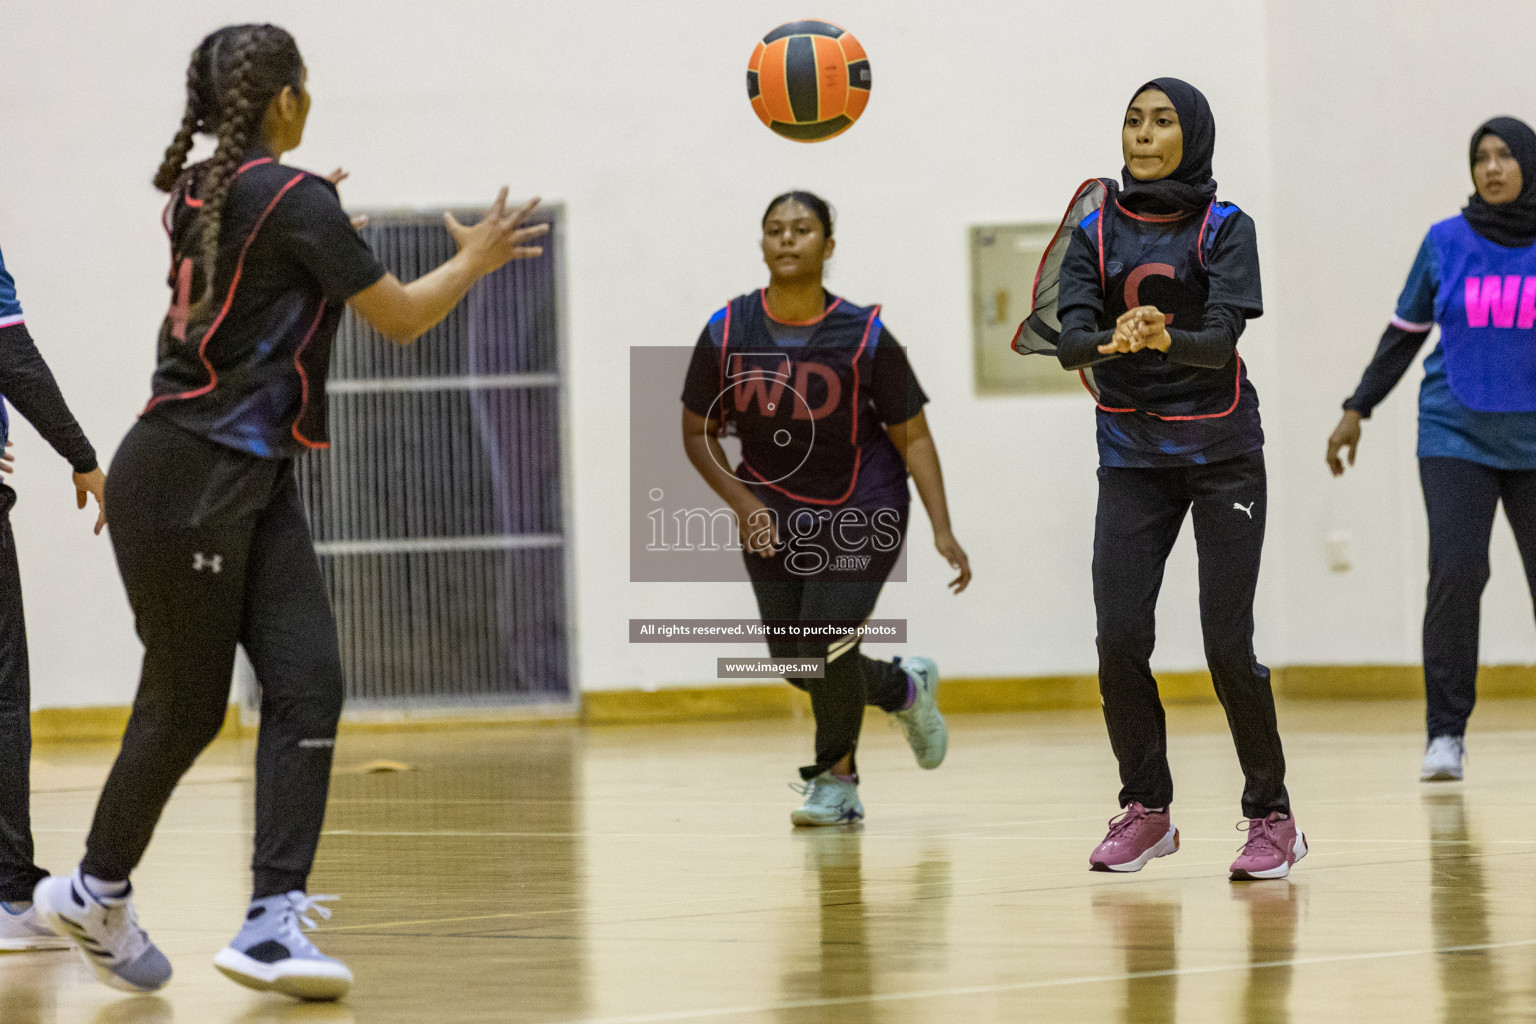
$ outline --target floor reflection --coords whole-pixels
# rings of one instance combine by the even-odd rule
[[[1152,895],[1130,884],[1097,887],[1092,895],[1095,914],[1108,920],[1112,929],[1114,945],[1123,951],[1126,978],[1124,995],[1118,1019],[1125,1024],[1171,1024],[1177,1019],[1178,967],[1177,944],[1181,907],[1178,900]]]
[[[176,1018],[171,1004],[162,997],[150,995],[124,997],[102,1007],[91,1019],[91,1024],[171,1024]]]
[[[1233,899],[1246,905],[1248,913],[1248,951],[1250,967],[1245,980],[1241,1018],[1244,1024],[1287,1024],[1291,1021],[1290,1000],[1294,977],[1298,925],[1307,891],[1305,885],[1289,880],[1235,883],[1231,890]]]
[[[1429,824],[1430,858],[1431,924],[1436,948],[1447,950],[1436,957],[1443,1003],[1441,1019],[1446,1022],[1483,1021],[1497,1019],[1504,1001],[1491,950],[1463,948],[1492,942],[1482,846],[1470,826],[1462,792],[1458,788],[1427,791],[1423,796]]]
[[[867,996],[891,988],[891,979],[902,979],[903,985],[919,973],[941,973],[950,968],[948,915],[952,893],[952,871],[946,848],[938,845],[916,853],[917,860],[875,883],[867,882],[864,869],[864,834],[861,826],[800,832],[793,837],[803,850],[807,892],[816,900],[815,930],[792,932],[797,947],[787,950],[779,984],[786,1001]],[[837,1024],[872,1024],[893,1010],[884,1003],[853,1003],[836,1007]],[[789,1010],[782,1018],[804,1024],[805,1017]]]
[[[792,998],[861,996],[871,994],[873,970],[867,908],[864,897],[862,827],[855,826],[832,829],[820,829],[795,837],[803,841],[808,886],[819,902],[815,953],[808,957],[790,957],[792,966],[783,979],[785,992]],[[847,1007],[839,1018],[850,1021],[869,1020],[870,1009],[865,1004]]]
[[[56,1019],[56,995],[60,982],[61,968],[67,963],[64,952],[0,954],[0,1024],[53,1024]]]

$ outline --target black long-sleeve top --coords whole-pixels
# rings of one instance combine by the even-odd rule
[[[1362,418],[1369,418],[1375,406],[1384,400],[1408,370],[1431,330],[1407,330],[1395,324],[1389,324],[1383,333],[1375,353],[1354,393],[1343,404],[1344,409],[1357,412]]]
[[[1155,353],[1170,362],[1213,369],[1220,368],[1230,362],[1246,325],[1246,316],[1238,307],[1220,304],[1206,306],[1204,328],[1192,331],[1169,327],[1170,347],[1166,353]],[[1111,342],[1114,330],[1098,330],[1098,318],[1089,307],[1076,306],[1063,315],[1057,355],[1064,368],[1073,370],[1120,357],[1098,353],[1098,346]],[[1091,267],[1095,278],[1098,269]]]
[[[0,393],[78,473],[87,473],[99,467],[96,452],[67,406],[54,377],[23,323],[0,328]]]

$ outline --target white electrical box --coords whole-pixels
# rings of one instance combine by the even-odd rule
[[[975,225],[970,230],[974,371],[975,388],[981,393],[1006,394],[1057,393],[1081,390],[1079,375],[1063,370],[1054,358],[1042,355],[1020,355],[1009,347],[1020,322],[1030,313],[1034,278],[1042,256],[1056,229],[1055,224]]]

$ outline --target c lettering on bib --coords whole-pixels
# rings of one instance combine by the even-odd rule
[[[1151,276],[1159,276],[1174,279],[1176,275],[1174,266],[1162,263],[1151,263],[1138,266],[1127,276],[1124,288],[1124,299],[1127,309],[1133,309],[1141,305],[1138,295],[1140,285],[1145,278]],[[1172,314],[1165,314],[1165,323],[1172,324],[1174,318]]]

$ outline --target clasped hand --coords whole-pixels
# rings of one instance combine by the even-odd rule
[[[1132,353],[1145,349],[1167,352],[1171,344],[1171,338],[1167,330],[1165,315],[1154,306],[1145,305],[1129,309],[1118,318],[1113,337],[1109,343],[1098,346],[1098,351],[1105,355]]]

